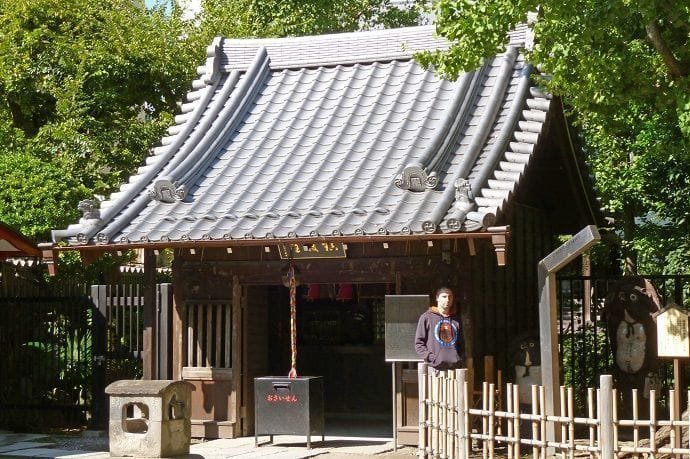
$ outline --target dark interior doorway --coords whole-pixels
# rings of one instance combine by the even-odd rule
[[[391,365],[384,360],[384,297],[392,287],[386,284],[308,284],[299,286],[297,290],[297,341],[298,345],[297,370],[299,376],[323,376],[327,435],[341,436],[348,433],[359,436],[392,437],[392,418]],[[272,286],[269,295],[272,299],[268,313],[269,369],[272,375],[287,375],[290,368],[290,323],[289,290],[282,286]]]

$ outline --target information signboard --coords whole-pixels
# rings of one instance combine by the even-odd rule
[[[414,338],[419,316],[429,308],[429,295],[385,295],[385,361],[421,361],[416,354],[414,348]]]
[[[656,314],[657,340],[657,352],[659,357],[678,358],[686,358],[690,357],[690,333],[688,313],[680,308],[675,304],[671,304]]]
[[[346,250],[343,243],[333,242],[313,242],[315,243],[299,244],[295,243],[278,245],[278,249],[281,259],[302,259],[325,258],[346,258]]]

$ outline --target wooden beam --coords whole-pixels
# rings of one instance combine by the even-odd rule
[[[470,256],[475,256],[476,254],[476,249],[475,240],[471,238],[468,238],[467,241],[468,247],[468,251]]]
[[[51,243],[42,243],[38,245],[38,246],[41,251],[41,257],[43,261],[46,265],[48,269],[48,273],[51,277],[56,275],[56,263],[58,256]]]
[[[342,236],[333,236],[329,235],[308,237],[262,239],[226,239],[148,242],[128,242],[104,244],[89,244],[66,246],[53,246],[54,250],[96,250],[109,251],[141,248],[146,249],[185,248],[220,247],[224,248],[228,247],[267,246],[289,244],[299,244],[308,245],[316,243],[373,243],[380,244],[384,242],[392,243],[410,241],[434,241],[464,239],[490,239],[497,233],[510,231],[509,226],[487,227],[487,231],[447,233],[413,234],[382,234]]]
[[[496,227],[494,228],[489,228],[488,230],[491,234],[491,241],[494,247],[495,252],[498,266],[506,266],[506,248],[508,237],[509,232],[508,227]]]

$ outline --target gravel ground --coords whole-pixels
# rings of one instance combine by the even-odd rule
[[[107,432],[103,431],[87,431],[75,434],[53,434],[47,437],[49,440],[55,443],[55,447],[60,449],[71,450],[96,451],[109,451],[109,441]]]

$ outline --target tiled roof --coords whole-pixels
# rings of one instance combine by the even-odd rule
[[[475,231],[492,225],[525,171],[549,110],[550,98],[531,85],[530,70],[519,51],[526,39],[525,27],[512,32],[507,52],[487,61],[482,68],[450,82],[420,68],[412,59],[413,52],[447,46],[433,35],[433,27],[409,28],[311,37],[262,40],[214,40],[208,51],[208,58],[166,137],[128,183],[75,225],[53,233],[53,240],[66,240],[72,244],[162,242],[382,234],[396,235]]]

